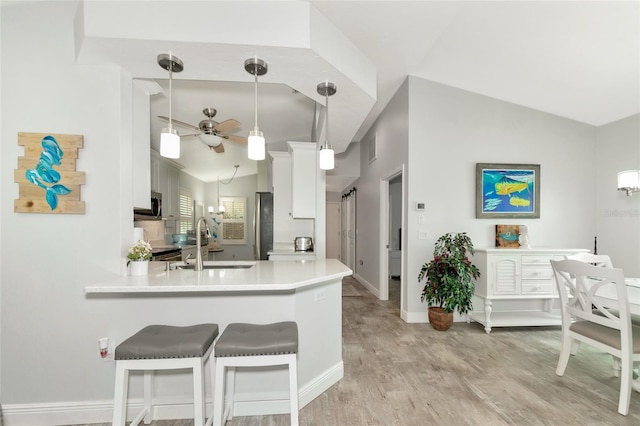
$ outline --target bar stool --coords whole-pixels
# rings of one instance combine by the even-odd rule
[[[270,324],[256,324],[234,323],[228,325],[223,332],[215,345],[216,370],[214,394],[214,426],[222,426],[226,419],[233,418],[235,367],[249,367],[283,365],[288,365],[289,377],[290,405],[291,426],[298,426],[298,397],[297,370],[298,328],[295,322],[290,321]],[[226,368],[231,368],[231,374],[229,386],[230,394],[228,413],[223,410],[225,393],[225,380]]]
[[[131,423],[131,426],[137,425],[143,418],[146,425],[152,421],[152,376],[154,370],[192,369],[194,397],[194,426],[205,426],[205,390],[204,365],[212,353],[213,343],[219,332],[217,324],[199,324],[185,327],[160,325],[147,326],[118,345],[115,350],[116,370],[113,420],[112,425],[124,426],[126,421],[129,370],[144,370],[144,408]],[[214,365],[210,363],[211,382],[214,382]],[[212,415],[206,425],[212,424]]]

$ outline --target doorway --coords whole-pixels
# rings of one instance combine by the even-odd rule
[[[404,164],[401,167],[380,181],[380,263],[379,279],[380,285],[380,300],[389,300],[390,293],[399,299],[401,317],[405,311],[404,302],[404,284],[405,280],[403,247],[406,245],[402,233],[405,228],[405,208],[404,197],[405,191],[404,174]]]
[[[346,193],[342,195],[341,216],[341,248],[342,262],[350,268],[353,272],[354,277],[356,274],[356,264],[355,260],[356,242],[356,231],[356,188],[354,187]]]

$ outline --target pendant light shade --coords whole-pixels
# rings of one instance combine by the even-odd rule
[[[160,155],[164,157],[175,159],[180,158],[180,137],[172,125],[172,76],[173,72],[180,72],[184,69],[183,62],[178,58],[169,53],[170,54],[158,54],[157,61],[161,67],[169,72],[169,120],[167,128],[163,128],[161,132],[160,151]]]
[[[265,139],[258,126],[258,77],[267,73],[268,68],[266,62],[256,57],[245,60],[244,65],[246,71],[255,76],[255,122],[254,129],[249,133],[248,142],[248,158],[252,160],[265,160]]]
[[[160,152],[161,156],[168,158],[177,159],[180,157],[180,138],[176,130],[170,127],[168,128],[163,128],[161,133],[160,148]]]
[[[328,134],[329,128],[328,124],[329,110],[329,97],[335,94],[337,90],[336,84],[327,81],[317,85],[317,92],[321,95],[325,96],[325,116],[324,125],[325,129],[324,134],[324,144],[321,146],[319,154],[319,167],[323,170],[330,170],[335,168],[335,155],[333,147],[328,144]]]
[[[319,165],[320,169],[325,170],[330,170],[334,169],[335,165],[334,160],[334,151],[331,146],[321,147],[319,154]]]
[[[249,132],[248,143],[248,158],[252,160],[265,160],[265,140],[261,131],[259,131],[257,125],[254,130]]]

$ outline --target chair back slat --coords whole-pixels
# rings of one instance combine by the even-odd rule
[[[565,255],[565,259],[582,261],[582,262],[591,264],[597,266],[608,268],[613,268],[613,264],[610,257],[607,255],[598,255],[584,252],[581,252],[570,255]]]

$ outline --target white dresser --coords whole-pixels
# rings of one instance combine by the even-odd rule
[[[550,260],[561,260],[564,256],[580,252],[589,252],[585,249],[534,248],[528,249],[482,248],[476,250],[472,262],[479,268],[481,275],[475,286],[475,295],[484,301],[484,310],[475,310],[466,318],[484,324],[486,333],[490,333],[492,327],[519,326],[536,326],[561,325],[560,312],[552,309],[553,302],[558,296]],[[543,302],[539,309],[528,306],[522,301]],[[499,301],[504,306],[499,310],[493,310],[493,301]]]

